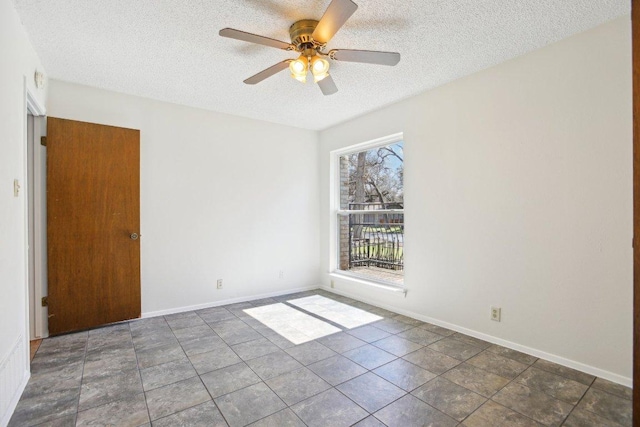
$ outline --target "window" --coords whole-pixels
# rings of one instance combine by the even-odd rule
[[[394,136],[334,153],[335,168],[338,174],[335,203],[336,227],[336,271],[365,279],[399,286],[403,284],[404,260],[404,194],[403,190],[404,158],[402,135]]]

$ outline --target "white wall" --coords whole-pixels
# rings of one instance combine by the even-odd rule
[[[439,88],[323,131],[320,136],[321,227],[322,285],[330,286],[330,189],[329,151],[402,131],[405,136],[406,296],[335,278],[336,291],[466,330],[474,334],[629,384],[632,366],[632,111],[630,17],[623,17],[594,29]],[[502,323],[489,321],[489,306],[502,306]]]
[[[45,92],[34,87],[33,76],[36,69],[44,71],[35,52],[32,47],[10,0],[0,0],[0,227],[0,391],[0,426],[4,423],[12,410],[14,394],[21,391],[20,377],[16,384],[15,375],[27,375],[28,361],[25,344],[28,340],[26,321],[26,294],[27,279],[26,268],[26,215],[25,192],[16,198],[13,193],[13,179],[19,179],[23,185],[26,181],[26,128],[25,79],[29,88],[40,104],[45,105]],[[20,372],[10,372],[12,365],[18,368]],[[20,348],[14,353],[17,344]]]
[[[319,269],[319,207],[316,132],[165,103],[53,80],[49,85],[48,116],[141,129],[141,266],[143,315],[161,311],[318,285]],[[224,279],[222,291],[215,288],[218,277]],[[284,279],[279,278],[280,270],[284,271]]]

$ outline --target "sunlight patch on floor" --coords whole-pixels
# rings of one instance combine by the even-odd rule
[[[328,335],[335,333],[342,331],[341,330],[325,322],[286,305],[282,303],[262,306],[244,310],[243,311],[273,330],[280,335],[297,345]]]
[[[350,329],[383,319],[382,317],[337,301],[318,295],[311,296],[287,301],[289,303],[309,312],[329,320],[335,323]]]

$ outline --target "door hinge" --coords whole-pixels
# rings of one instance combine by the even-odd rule
[[[40,141],[41,145],[46,147],[47,145],[47,138],[46,136],[42,136]]]
[[[42,297],[41,301],[41,305],[44,307],[47,307],[48,305],[48,296],[44,296],[46,297]]]

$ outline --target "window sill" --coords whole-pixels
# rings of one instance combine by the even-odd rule
[[[407,289],[399,286],[387,283],[387,282],[368,279],[356,275],[341,271],[336,271],[329,273],[330,277],[348,281],[365,285],[373,287],[395,293],[403,293],[406,298]]]

